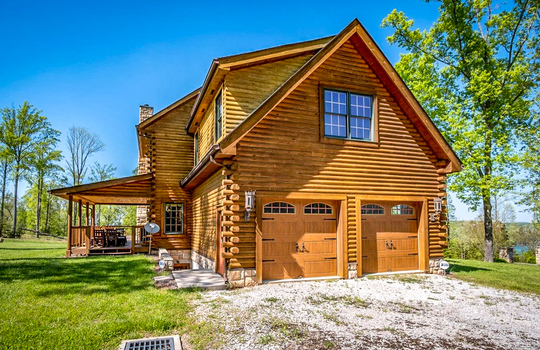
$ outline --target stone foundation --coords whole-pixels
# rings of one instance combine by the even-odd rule
[[[194,251],[191,251],[191,269],[204,269],[215,270],[215,263],[214,259],[211,259],[204,256]]]
[[[513,248],[504,247],[499,249],[499,258],[504,260],[508,262],[509,263],[513,263],[514,261],[514,257]]]
[[[168,251],[172,258],[173,258],[174,262],[175,265],[182,264],[185,266],[187,265],[188,268],[191,268],[191,249],[169,249]]]
[[[429,266],[429,273],[432,274],[445,275],[447,272],[444,270],[440,268],[440,262],[445,259],[441,258],[436,258],[434,259],[430,259]]]
[[[357,263],[349,263],[348,266],[348,279],[353,279],[358,277],[357,267]]]
[[[165,264],[164,270],[168,270],[172,271],[174,268],[174,261],[173,259],[167,250],[168,249],[160,248],[158,250],[158,255],[159,259],[163,261]]]
[[[227,278],[231,287],[234,288],[239,288],[257,285],[256,278],[256,269],[246,269],[240,268],[238,269],[231,269],[227,271]]]

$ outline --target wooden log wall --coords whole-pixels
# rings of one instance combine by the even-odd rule
[[[255,220],[256,214],[255,207],[251,214],[250,219],[246,221],[244,215],[244,207],[245,199],[244,192],[240,187],[236,181],[238,178],[236,159],[225,161],[226,168],[222,172],[223,178],[222,195],[222,206],[223,210],[222,227],[222,239],[224,243],[224,251],[221,255],[226,259],[228,268],[251,268],[255,267],[255,237],[251,234],[255,229]]]
[[[193,232],[191,238],[191,249],[199,254],[211,259],[216,259],[216,245],[217,239],[216,235],[217,227],[218,204],[220,204],[222,179],[222,175],[219,171],[203,183],[193,190],[192,200],[193,210],[191,218],[193,228]]]
[[[224,89],[225,98],[224,102],[225,128],[225,132],[229,133],[237,126],[256,108],[308,60],[314,55],[311,53],[281,60],[233,70],[227,74]]]
[[[216,143],[215,134],[215,99],[208,107],[198,129],[199,135],[199,143],[198,156],[199,162],[204,157],[212,146]],[[219,93],[219,89],[217,95]]]
[[[243,190],[276,191],[299,194],[303,192],[347,195],[418,196],[431,198],[439,196],[437,157],[398,104],[379,79],[376,73],[359,54],[352,42],[348,41],[317,69],[255,127],[244,138],[237,146],[238,170],[239,177],[236,181]],[[320,142],[320,90],[321,86],[377,95],[378,142]],[[442,254],[442,247],[439,243],[441,230],[438,223],[430,223],[430,254],[433,258]],[[353,247],[354,225],[351,216],[353,209],[348,199],[349,261],[354,261],[356,255]],[[247,227],[242,241],[253,242],[252,246],[245,246],[245,253],[254,251],[255,230]],[[251,264],[254,254],[242,255],[246,267]],[[430,212],[434,209],[431,199]]]
[[[190,236],[192,232],[191,221],[192,211],[190,191],[183,190],[180,186],[180,182],[190,172],[194,165],[193,137],[187,134],[184,129],[196,98],[193,98],[177,108],[170,111],[157,122],[148,126],[146,130],[140,131],[150,135],[149,142],[150,171],[155,175],[152,186],[152,198],[150,208],[150,218],[161,226],[161,231],[156,237],[156,246],[172,249],[187,249],[191,248]],[[184,235],[168,235],[164,234],[165,227],[163,213],[165,203],[184,203]]]

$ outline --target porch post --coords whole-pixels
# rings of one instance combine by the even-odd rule
[[[92,206],[92,221],[91,226],[93,226],[94,227],[96,223],[95,207],[96,207],[94,203]]]
[[[67,227],[67,247],[66,256],[69,257],[71,256],[71,240],[72,222],[73,202],[73,196],[69,194],[67,217],[68,224]]]
[[[82,222],[81,224],[82,218],[82,200],[79,200],[78,203],[78,213],[77,222],[77,226],[82,226]]]
[[[90,221],[89,206],[89,202],[86,202],[86,213],[85,226],[90,226],[90,222],[88,221]]]
[[[90,221],[89,206],[89,202],[86,202],[85,211],[85,226],[86,226],[84,231],[85,233],[85,242],[86,254],[89,255],[90,248],[91,234],[91,229],[89,219]]]

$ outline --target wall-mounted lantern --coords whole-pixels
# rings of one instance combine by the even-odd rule
[[[430,221],[432,221],[432,222],[440,220],[440,215],[442,211],[442,198],[436,197],[438,198],[433,198],[434,206],[434,213],[431,213],[430,216]]]
[[[253,210],[255,206],[255,197],[256,191],[245,191],[245,219],[247,222],[250,218],[250,214]]]

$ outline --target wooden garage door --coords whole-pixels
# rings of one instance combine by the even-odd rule
[[[336,203],[329,201],[285,200],[263,200],[262,233],[263,255],[262,260],[264,280],[286,279],[312,277],[333,276],[337,275],[337,222]]]
[[[419,269],[418,262],[418,244],[417,205],[413,203],[382,203],[377,202],[362,205],[362,273],[371,273],[415,270]]]

